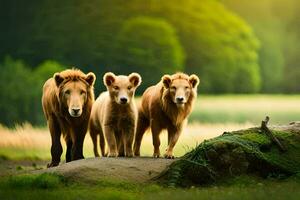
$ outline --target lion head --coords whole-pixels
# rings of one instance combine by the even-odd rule
[[[109,92],[111,99],[116,103],[125,105],[130,103],[133,97],[134,97],[135,91],[137,88],[141,83],[141,78],[139,74],[135,73],[131,73],[131,74],[127,76],[121,75],[117,76],[111,72],[109,72],[104,75],[103,80],[103,81]]]
[[[189,76],[183,73],[175,73],[177,74],[169,75],[164,75],[162,78],[162,82],[164,86],[166,94],[168,95],[172,102],[178,106],[178,107],[182,107],[189,101],[190,97],[195,95],[197,88],[198,85],[200,81],[198,77],[199,76],[197,76],[193,74]]]
[[[55,73],[53,77],[58,88],[58,94],[61,106],[68,110],[69,115],[72,117],[79,117],[82,115],[84,107],[86,103],[89,99],[94,99],[93,88],[96,78],[95,74],[91,72],[85,75],[82,71],[75,69],[69,69],[59,73]]]

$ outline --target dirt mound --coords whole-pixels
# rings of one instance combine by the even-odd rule
[[[263,177],[283,178],[300,173],[300,122],[295,122],[282,126],[266,126],[269,118],[261,122],[262,126],[239,131],[227,132],[220,136],[203,142],[190,152],[186,154],[177,161],[172,164],[166,172],[164,178],[169,185],[179,185],[183,186],[205,184],[221,181],[228,178],[245,174],[257,175]]]
[[[86,182],[95,182],[102,179],[112,179],[129,181],[136,182],[146,182],[150,181],[157,176],[163,171],[168,168],[168,166],[177,159],[170,160],[161,158],[157,159],[146,157],[141,157],[139,158],[90,158],[82,160],[75,161],[63,164],[57,167],[35,171],[32,173],[56,173],[62,175],[67,178],[75,181]]]

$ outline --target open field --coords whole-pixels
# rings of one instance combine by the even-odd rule
[[[4,139],[0,139],[0,156],[5,159],[14,160],[50,160],[50,154],[51,138],[47,128],[34,128],[27,124],[23,126],[19,126],[14,130],[0,127],[0,137]],[[249,123],[245,124],[205,124],[193,123],[186,127],[175,149],[175,155],[180,156],[187,152],[191,148],[195,147],[195,145],[201,143],[204,139],[208,139],[219,135],[225,130],[227,131],[245,128],[253,126]],[[149,132],[145,134],[142,144],[141,154],[147,156],[152,156],[152,140],[151,135]],[[85,157],[93,157],[92,142],[88,133],[87,135],[84,147],[84,153]],[[167,136],[164,132],[161,136],[161,151],[163,152],[167,145]],[[65,144],[62,138],[63,147],[65,151]]]
[[[10,174],[19,173],[47,167],[45,166],[51,159],[50,149],[51,145],[51,138],[47,128],[35,128],[28,124],[24,124],[23,126],[17,126],[16,129],[9,129],[4,127],[0,127],[0,137],[2,138],[0,141],[0,176]],[[236,130],[253,126],[249,123],[243,124],[206,124],[192,123],[185,129],[174,151],[176,157],[181,156],[200,143],[204,140],[217,136],[225,130]],[[152,156],[153,150],[151,134],[149,132],[145,134],[142,144],[141,155],[144,156]],[[89,134],[87,134],[84,146],[84,155],[86,158],[90,157],[94,157],[92,142]],[[167,136],[164,132],[161,136],[161,152],[163,153],[167,145]],[[65,143],[62,138],[62,143],[64,151],[61,158],[63,163],[65,159],[65,152],[66,148]]]
[[[271,123],[278,124],[289,123],[287,122],[293,121],[300,120],[300,95],[231,95],[211,96],[201,95],[200,93],[194,110],[190,117],[190,121],[199,121],[202,123],[243,123],[248,122],[256,124],[259,124],[262,119],[267,115],[271,117]]]
[[[29,123],[9,129],[0,125],[0,199],[39,199],[43,196],[43,199],[239,199],[243,198],[248,199],[298,199],[300,186],[299,175],[286,180],[261,179],[253,177],[237,177],[228,182],[208,187],[176,188],[167,188],[163,186],[154,184],[140,184],[125,182],[118,180],[100,180],[95,184],[88,184],[70,182],[61,177],[45,175],[21,177],[15,176],[8,177],[5,175],[20,173],[43,168],[50,159],[50,147],[51,143],[49,131],[46,127],[32,127]],[[237,130],[260,125],[260,121],[268,114],[271,118],[271,124],[280,124],[299,120],[300,114],[300,96],[267,96],[263,95],[247,96],[205,96],[199,95],[199,99],[188,124],[175,148],[175,155],[179,157],[206,139],[220,135],[225,131]],[[144,137],[141,151],[142,155],[151,156],[152,152],[152,142],[151,135],[148,131]],[[92,144],[89,134],[87,134],[84,147],[84,157],[93,157]],[[166,132],[161,135],[162,142],[161,149],[162,154],[166,147],[167,139]],[[62,141],[64,151],[65,147],[63,139]],[[64,152],[61,160],[64,162]]]
[[[175,155],[180,156],[187,152],[191,148],[200,143],[205,139],[211,138],[221,134],[226,131],[242,129],[260,124],[261,120],[267,115],[271,118],[270,124],[281,124],[299,120],[300,118],[300,95],[234,95],[212,96],[206,96],[200,94],[194,110],[190,118],[190,122],[184,131],[175,148]],[[46,127],[40,128],[33,127],[28,124],[21,126],[17,126],[13,129],[9,129],[4,127],[0,127],[0,156],[5,159],[20,160],[50,160],[50,146],[51,144],[50,135]],[[152,152],[152,141],[151,134],[145,133],[141,151],[142,155],[151,156]],[[84,148],[84,154],[87,158],[93,156],[91,139],[87,133]],[[162,154],[166,146],[167,137],[164,132],[161,136],[162,143],[161,148]],[[64,141],[61,142],[64,146]]]

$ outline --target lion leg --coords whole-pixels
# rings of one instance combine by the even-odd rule
[[[93,144],[93,149],[95,157],[99,157],[99,155],[97,145],[97,133],[100,132],[96,130],[96,129],[92,124],[91,122],[90,126],[89,131]],[[101,140],[100,143],[101,145]]]
[[[135,134],[134,145],[133,150],[134,148],[134,155],[136,156],[140,156],[140,148],[143,136],[145,132],[149,127],[149,120],[145,118],[142,114],[143,113],[139,113],[139,115],[138,119],[136,132]]]
[[[164,155],[165,158],[172,159],[174,158],[173,151],[173,149],[176,144],[178,140],[180,135],[181,135],[182,129],[181,127],[169,127],[168,130],[168,146]]]
[[[66,153],[66,162],[70,162],[72,157],[71,148],[72,150],[73,143],[70,137],[68,135],[65,139],[67,148]]]
[[[155,158],[159,158],[160,156],[160,140],[159,136],[161,131],[162,131],[162,129],[157,123],[153,122],[151,124],[151,129],[153,142],[154,150],[153,157]]]
[[[125,156],[128,157],[133,157],[132,144],[133,144],[134,136],[134,130],[135,130],[134,126],[128,130],[124,131],[123,134],[123,138],[125,150]]]
[[[124,145],[122,132],[115,132],[116,134],[115,133],[117,146],[118,151],[118,155],[119,157],[123,157],[125,156]]]
[[[72,138],[73,142],[72,151],[72,160],[75,160],[84,159],[83,152],[83,145],[87,129],[88,128],[84,128],[80,130],[75,130],[75,132],[73,132]]]
[[[55,119],[50,118],[48,121],[48,124],[51,135],[51,139],[52,143],[51,148],[51,156],[52,158],[51,163],[48,164],[47,167],[54,167],[59,165],[61,157],[62,151],[63,151],[62,146],[60,141],[61,135],[61,131],[60,127],[58,123]]]
[[[105,140],[104,135],[102,129],[98,132],[100,133],[99,136],[100,136],[99,139],[101,154],[104,158],[105,156],[106,158],[107,154],[105,151]]]
[[[108,145],[108,155],[106,156],[111,157],[117,157],[118,155],[116,139],[115,134],[113,128],[107,125],[108,126],[104,126],[104,133],[106,140],[106,141]]]

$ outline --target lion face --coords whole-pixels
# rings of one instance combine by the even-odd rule
[[[80,117],[82,113],[82,109],[84,104],[85,104],[87,97],[87,89],[83,82],[75,81],[77,82],[70,82],[66,83],[63,89],[62,93],[63,101],[67,103],[66,104],[68,107],[68,111],[71,117]]]
[[[110,95],[111,99],[118,104],[123,105],[129,104],[131,101],[134,95],[135,91],[140,84],[141,83],[141,79],[140,75],[136,73],[132,73],[128,76],[125,76],[121,75],[117,76],[114,74],[110,72],[109,72],[104,75],[103,79],[104,83],[108,90]]]
[[[179,107],[181,107],[185,105],[189,99],[191,95],[191,94],[197,87],[199,83],[199,78],[195,75],[187,76],[189,75],[183,74],[175,74],[171,76],[169,75],[165,75],[162,77],[162,81],[164,86],[168,91],[171,99],[173,103],[174,103]]]
[[[82,77],[78,78],[72,79],[65,78],[62,74],[56,73],[54,77],[57,87],[59,87],[59,91],[60,101],[64,104],[62,105],[66,106],[71,117],[79,117],[82,115],[83,109],[88,97],[88,90],[94,85],[95,79],[95,75],[92,73],[88,73],[87,75],[83,74]]]

